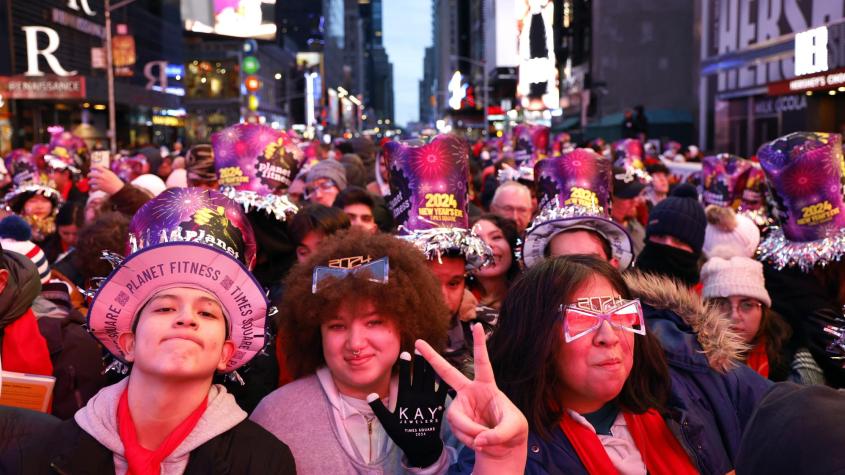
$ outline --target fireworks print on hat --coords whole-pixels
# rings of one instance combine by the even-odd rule
[[[817,264],[824,265],[841,257],[845,252],[845,202],[843,198],[843,182],[845,174],[840,134],[797,132],[780,138],[761,147],[757,155],[766,174],[774,207],[772,211],[780,227],[773,228],[761,245],[760,258],[773,262],[777,267],[798,264],[805,272]]]
[[[193,187],[191,188],[171,188],[162,193],[164,199],[150,201],[140,208],[131,221],[129,227],[129,252],[132,253],[155,244],[178,241],[200,242],[219,248],[239,260],[250,269],[254,266],[256,255],[256,244],[252,229],[242,209],[230,199],[217,192]]]
[[[255,124],[237,124],[214,134],[211,139],[214,152],[215,166],[222,192],[242,205],[249,211],[254,208],[273,214],[278,220],[285,220],[289,214],[295,213],[297,209],[285,194],[298,172],[305,155],[289,135],[265,125]]]
[[[388,204],[399,227],[400,235],[412,242],[430,259],[439,258],[446,252],[455,251],[466,257],[468,269],[473,269],[488,263],[493,252],[484,242],[468,229],[468,202],[469,148],[463,140],[453,135],[438,135],[428,144],[391,142],[385,145],[384,154],[388,167],[391,192]]]
[[[591,149],[580,148],[561,156],[539,161],[535,167],[535,176],[538,199],[541,209],[527,230],[522,253],[526,266],[532,266],[545,258],[547,246],[554,236],[568,229],[588,229],[597,232],[607,240],[611,247],[613,255],[623,269],[631,264],[633,255],[631,238],[624,229],[609,218],[612,176],[613,171],[610,160],[599,155]]]

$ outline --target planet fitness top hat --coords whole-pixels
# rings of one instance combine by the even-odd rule
[[[579,148],[565,155],[544,160],[538,163],[535,169],[535,175],[540,211],[526,232],[523,256],[526,266],[532,266],[544,260],[546,247],[554,236],[565,230],[584,229],[597,232],[610,242],[613,255],[619,262],[621,268],[627,268],[633,260],[632,241],[626,230],[609,218],[609,210],[613,172],[611,162],[590,149]]]
[[[773,226],[760,246],[759,258],[770,262],[778,268],[797,265],[806,273],[818,264],[823,265],[839,260],[845,252],[845,201],[843,197],[843,186],[845,175],[841,138],[839,134],[809,132],[795,132],[763,145],[758,152],[758,157],[766,175],[773,204],[772,213],[778,226]]]
[[[141,309],[157,292],[176,287],[191,287],[211,293],[220,301],[228,324],[228,337],[235,345],[236,350],[224,372],[230,372],[245,364],[265,347],[265,326],[268,303],[262,288],[249,271],[255,259],[256,247],[252,229],[241,207],[218,192],[199,188],[173,188],[165,191],[139,209],[129,224],[129,245],[131,254],[118,264],[97,290],[88,312],[88,327],[95,337],[120,361],[127,362],[117,342],[121,334],[130,331]]]
[[[215,167],[221,192],[241,204],[246,210],[259,209],[271,214],[280,221],[286,220],[288,215],[296,213],[298,209],[285,194],[302,165],[304,154],[297,146],[292,136],[265,125],[255,124],[237,124],[213,134],[211,140],[214,152]]]
[[[730,207],[737,209],[752,165],[750,161],[735,155],[726,153],[719,154],[705,157],[702,162],[702,173],[701,194],[705,205],[714,205],[722,207]]]
[[[399,223],[400,236],[413,242],[430,260],[452,252],[459,253],[466,258],[468,269],[475,269],[488,263],[492,257],[492,250],[468,228],[468,180],[469,168],[468,147],[462,139],[452,135],[438,135],[428,144],[410,144],[393,141],[383,146],[389,170],[391,194],[389,202],[395,222]]]

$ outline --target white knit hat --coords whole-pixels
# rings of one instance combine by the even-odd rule
[[[762,263],[752,259],[741,256],[735,256],[728,259],[714,257],[708,260],[701,269],[701,280],[703,284],[702,295],[704,299],[735,296],[742,296],[757,299],[767,307],[771,307],[771,299],[765,287]]]
[[[731,208],[724,208],[711,205],[707,207],[706,214],[708,223],[705,230],[705,236],[702,251],[709,258],[716,257],[729,258],[735,256],[754,257],[760,241],[760,231],[751,219],[742,215],[736,215]]]
[[[154,198],[164,191],[167,187],[164,181],[156,175],[150,174],[143,174],[131,181],[131,184],[145,191],[150,194],[151,198]]]

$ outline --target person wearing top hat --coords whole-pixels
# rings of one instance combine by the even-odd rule
[[[843,196],[843,156],[841,134],[815,132],[794,132],[761,146],[757,155],[765,174],[771,198],[771,217],[775,222],[761,242],[757,257],[763,263],[766,287],[772,299],[772,309],[787,319],[796,333],[798,345],[807,347],[824,372],[826,382],[833,387],[845,387],[845,372],[835,340],[845,331],[845,320],[842,309],[845,304],[845,263],[841,260],[845,252],[845,200]]]
[[[22,453],[24,473],[45,473],[54,470],[64,473],[295,473],[294,462],[286,445],[252,422],[223,386],[211,384],[215,372],[232,373],[245,364],[264,348],[267,302],[263,290],[248,270],[255,260],[255,244],[251,228],[239,206],[219,193],[198,189],[175,188],[166,191],[140,209],[130,224],[129,245],[132,254],[120,262],[95,293],[88,315],[88,329],[115,358],[113,366],[131,366],[127,378],[100,391],[77,414]]]
[[[468,201],[469,150],[466,143],[454,135],[439,135],[429,143],[420,145],[391,142],[384,147],[390,173],[391,195],[389,201],[400,237],[413,243],[427,258],[429,267],[437,277],[450,315],[449,340],[446,351],[447,358],[460,369],[468,373],[472,370],[470,322],[481,322],[490,332],[495,324],[496,314],[492,309],[478,307],[475,299],[466,288],[466,273],[488,264],[492,257],[492,249],[469,228]]]
[[[612,168],[610,162],[590,149],[580,148],[562,156],[543,160],[535,166],[536,185],[542,210],[533,221],[526,234],[523,250],[523,258],[527,267],[535,265],[547,257],[576,254],[592,254],[610,262],[614,267],[625,269],[632,263],[634,255],[632,239],[622,225],[611,220],[609,215]]]
[[[56,232],[55,218],[62,200],[59,192],[44,181],[38,171],[33,172],[25,171],[16,175],[14,188],[4,198],[7,208],[24,218],[32,229],[33,239],[36,244],[41,243],[49,236]]]

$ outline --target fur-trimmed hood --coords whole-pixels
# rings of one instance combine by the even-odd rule
[[[634,297],[639,298],[642,303],[658,311],[669,311],[678,316],[691,329],[701,348],[689,348],[690,351],[704,355],[710,368],[723,373],[735,367],[741,360],[741,355],[749,349],[740,336],[730,330],[728,321],[714,308],[705,305],[700,296],[670,278],[633,270],[624,273],[624,278]],[[676,353],[668,357],[677,356],[677,347],[690,346],[685,343],[672,344],[666,340],[665,331],[657,333],[667,353]],[[677,328],[678,333],[690,333],[682,328]],[[649,319],[648,310],[645,317]],[[648,322],[652,327],[654,322]]]

